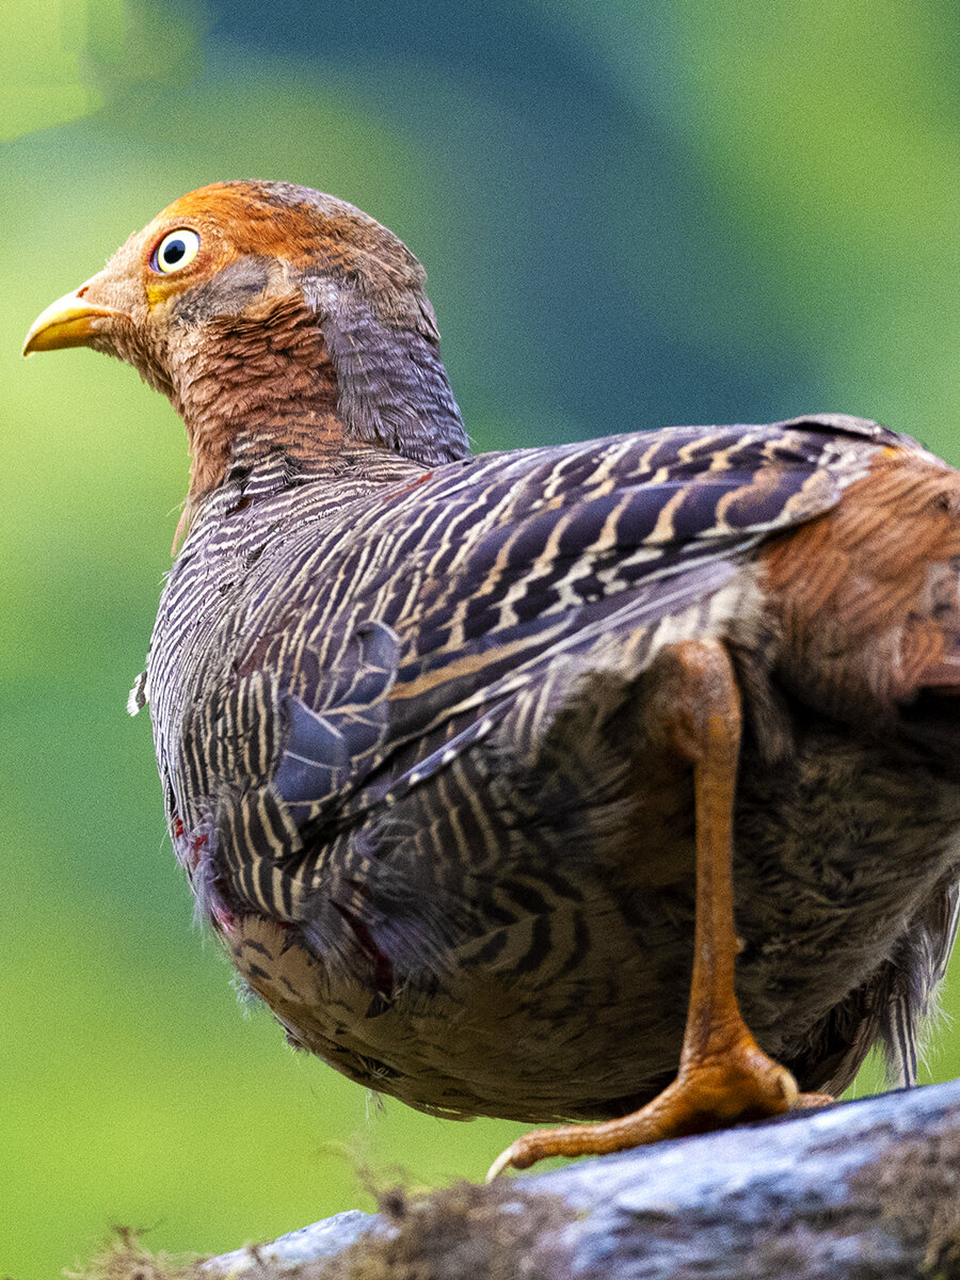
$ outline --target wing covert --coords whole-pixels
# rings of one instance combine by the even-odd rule
[[[645,639],[665,622],[718,592],[761,540],[831,509],[846,486],[866,473],[877,448],[911,444],[873,423],[833,416],[758,427],[683,428],[545,449],[486,455],[443,466],[364,509],[364,518],[352,524],[346,517],[319,546],[314,535],[288,545],[285,573],[265,563],[256,620],[249,618],[249,657],[241,649],[235,665],[243,672],[266,662],[276,683],[281,744],[271,784],[298,826],[352,822],[372,805],[391,804],[479,742],[556,661],[565,661],[575,673],[597,646],[619,636],[633,647],[638,671],[643,668]]]

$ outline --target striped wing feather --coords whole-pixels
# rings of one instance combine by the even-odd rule
[[[275,673],[285,693],[286,743],[274,781],[280,796],[310,820],[324,813],[343,821],[431,776],[491,731],[523,689],[536,684],[560,657],[586,651],[603,634],[638,631],[716,591],[759,540],[830,509],[844,485],[863,473],[875,446],[898,439],[871,423],[811,420],[777,427],[672,430],[571,446],[484,457],[440,469],[425,481],[395,496],[313,577],[297,574],[297,592],[282,587],[300,644],[283,637],[284,653]],[[382,550],[373,570],[353,580],[342,564],[371,543]],[[379,636],[375,671],[364,656],[371,627]],[[328,581],[348,584],[339,597],[322,590]]]

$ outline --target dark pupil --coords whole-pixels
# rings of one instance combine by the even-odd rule
[[[185,255],[186,247],[184,243],[181,239],[170,241],[164,248],[162,255],[165,265],[175,265]]]

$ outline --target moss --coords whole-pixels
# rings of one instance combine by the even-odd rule
[[[116,1227],[114,1237],[81,1271],[67,1272],[68,1280],[194,1280],[202,1274],[199,1269],[200,1258],[176,1258],[163,1254],[153,1255],[142,1246],[138,1233],[126,1227]]]
[[[402,1190],[379,1197],[385,1230],[361,1240],[317,1273],[316,1280],[436,1280],[551,1280],[569,1273],[562,1230],[576,1215],[560,1198],[525,1194],[507,1180],[485,1188],[462,1182],[424,1199],[409,1198]]]
[[[916,1140],[899,1142],[895,1149],[884,1154],[880,1171],[867,1167],[853,1182],[854,1190],[860,1182],[867,1190],[875,1182],[880,1217],[887,1229],[909,1248],[916,1250],[924,1259],[922,1274],[930,1280],[960,1280],[960,1135],[950,1129],[942,1133],[932,1133]]]
[[[398,1188],[378,1195],[382,1226],[333,1258],[292,1266],[279,1266],[253,1245],[248,1251],[242,1273],[243,1280],[343,1280],[554,1280],[569,1273],[562,1229],[577,1216],[560,1198],[525,1193],[507,1179],[488,1187],[461,1182],[425,1197]],[[122,1228],[116,1230],[116,1238],[81,1271],[72,1274],[71,1280],[210,1280],[221,1274],[202,1270],[203,1259],[150,1254],[143,1246],[136,1232]]]

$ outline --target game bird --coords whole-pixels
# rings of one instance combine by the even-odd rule
[[[166,583],[135,705],[149,704],[171,839],[202,913],[291,1040],[353,1079],[429,1113],[504,1117],[559,1126],[519,1138],[494,1165],[524,1167],[545,1155],[604,1152],[820,1102],[846,1088],[872,1045],[883,1043],[893,1080],[914,1081],[920,1022],[933,1009],[957,926],[960,816],[960,474],[909,439],[854,416],[811,416],[778,423],[639,431],[576,444],[473,455],[439,353],[439,337],[419,262],[390,231],[346,202],[286,182],[218,182],[176,200],[86,282],[41,313],[26,338],[25,353],[82,345],[122,358],[169,398],[185,422],[193,458],[177,557]]]

